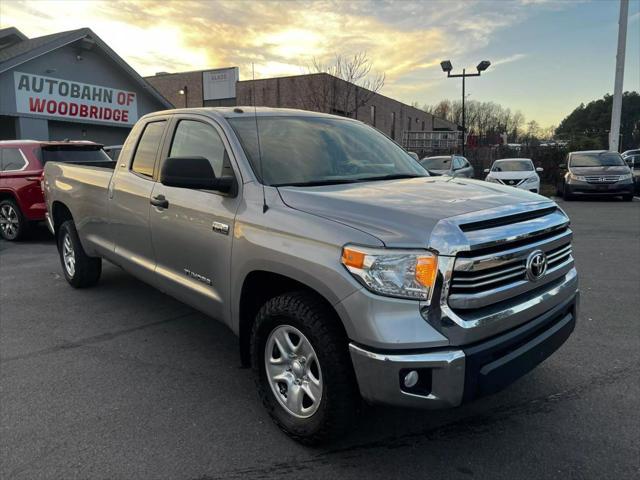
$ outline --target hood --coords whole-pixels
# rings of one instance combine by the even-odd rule
[[[629,167],[625,166],[609,166],[587,167],[574,167],[570,166],[569,169],[571,173],[578,175],[621,175],[629,173],[630,171]]]
[[[527,178],[538,175],[535,171],[509,171],[507,172],[490,172],[487,176],[504,180],[513,179],[522,179]]]
[[[421,248],[428,247],[427,243],[433,229],[440,220],[459,215],[513,204],[540,201],[541,197],[526,191],[491,183],[463,178],[441,177],[421,177],[419,178],[312,187],[278,187],[279,192],[284,203],[292,208],[327,218],[353,227],[375,236],[389,247]]]

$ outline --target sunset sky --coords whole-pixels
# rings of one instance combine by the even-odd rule
[[[446,78],[438,65],[442,59],[451,59],[455,70],[474,67],[481,60],[488,59],[493,63],[486,75],[467,81],[469,99],[495,102],[523,112],[528,120],[535,119],[543,126],[556,124],[577,105],[613,91],[619,5],[618,0],[574,1],[531,0],[460,2],[453,1],[403,2],[349,1],[285,2],[151,1],[44,1],[0,0],[0,27],[14,26],[30,37],[83,27],[91,28],[142,75],[231,66],[239,66],[241,79],[251,78],[251,62],[255,63],[256,78],[304,73],[313,56],[327,62],[335,55],[366,51],[373,62],[375,70],[387,74],[382,93],[406,102],[435,103],[443,98],[456,99],[460,97],[460,81]],[[624,90],[640,90],[640,0],[630,0]]]

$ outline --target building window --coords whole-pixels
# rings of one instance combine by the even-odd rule
[[[370,106],[370,121],[371,125],[375,127],[376,125],[376,107],[377,106],[374,105]]]
[[[425,129],[425,122],[423,119],[422,124],[422,129],[420,130],[424,131]]]
[[[395,140],[395,130],[396,116],[395,112],[392,112],[391,115],[391,131],[390,129],[391,138]]]
[[[407,131],[411,131],[412,123],[412,118],[410,117],[408,117],[407,127]]]

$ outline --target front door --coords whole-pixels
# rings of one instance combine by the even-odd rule
[[[163,198],[166,203],[162,206],[152,206],[150,218],[153,246],[157,260],[156,271],[166,280],[164,286],[170,294],[220,319],[226,319],[228,306],[231,250],[235,215],[240,197],[223,194],[214,191],[169,187],[157,182],[152,193],[152,198]],[[187,115],[175,116],[168,157],[203,157],[209,159],[216,177],[234,174],[228,154],[230,150],[223,133],[211,120]]]

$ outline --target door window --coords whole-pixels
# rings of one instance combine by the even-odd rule
[[[464,164],[462,158],[458,157],[454,157],[453,166],[453,170],[458,170],[462,168],[463,168]]]
[[[0,171],[18,171],[24,168],[27,163],[23,155],[19,149],[15,148],[6,148],[0,150]]]
[[[166,121],[160,121],[147,124],[144,130],[141,138],[138,144],[133,160],[131,170],[139,174],[149,177],[153,177],[154,168],[157,151],[161,142]]]
[[[216,177],[221,177],[223,173],[223,168],[225,163],[226,153],[225,147],[219,134],[213,126],[197,121],[187,120],[183,120],[178,123],[172,143],[169,155],[171,157],[205,157],[210,163]]]

